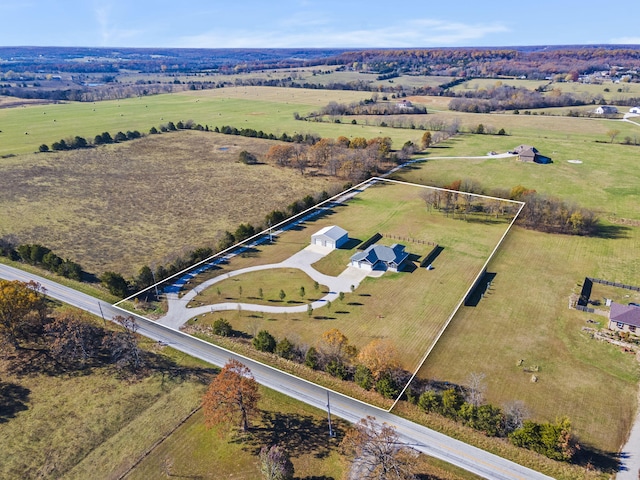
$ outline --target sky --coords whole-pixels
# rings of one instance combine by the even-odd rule
[[[508,0],[463,0],[449,1],[405,0],[397,4],[391,1],[309,0],[192,0],[187,2],[159,0],[0,0],[0,46],[160,47],[193,48],[381,48],[606,44],[640,44],[640,0],[620,0],[612,4],[590,0]]]

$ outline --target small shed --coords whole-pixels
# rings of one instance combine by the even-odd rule
[[[636,114],[640,114],[640,106],[638,106],[630,108],[629,113]]]
[[[311,244],[333,249],[339,248],[349,241],[348,232],[339,226],[328,226],[323,228],[311,236]]]

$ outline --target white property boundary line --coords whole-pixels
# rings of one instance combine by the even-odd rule
[[[183,332],[179,330],[157,323],[142,316],[131,312],[121,307],[114,304],[112,306],[129,315],[134,315],[144,321],[172,331],[196,341],[200,342],[209,347],[214,347],[221,350],[230,355],[230,357],[236,356],[254,363],[260,364],[264,367],[304,382],[308,384],[325,390],[336,395],[356,401],[366,406],[374,408],[383,412],[390,412],[383,408],[366,402],[359,399],[340,392],[295,375],[255,359],[200,338]],[[272,386],[268,388],[276,390]],[[201,359],[208,362],[207,360]]]
[[[313,206],[293,216],[286,219],[281,222],[223,250],[168,277],[111,305],[115,307],[122,303],[128,301],[149,290],[166,283],[171,280],[181,276],[197,267],[216,259],[224,256],[229,253],[231,253],[239,247],[243,246],[247,247],[255,240],[257,240],[269,234],[273,230],[289,224],[304,221],[306,216],[313,211],[317,210],[326,209],[326,204],[335,202],[339,198],[352,193],[355,195],[360,187],[370,182],[374,184],[373,180],[384,180],[378,177],[372,177]]]
[[[199,266],[218,258],[222,257],[240,247],[248,247],[255,241],[267,235],[274,229],[278,229],[283,226],[300,223],[306,220],[311,212],[318,211],[314,216],[319,215],[323,209],[327,209],[326,205],[346,196],[343,201],[348,201],[363,190],[380,182],[388,182],[388,183],[461,194],[520,205],[520,207],[507,228],[469,287],[445,322],[410,378],[388,410],[346,395],[274,367],[254,359],[227,349],[216,344],[214,345],[228,353],[230,353],[301,380],[305,382],[327,390],[335,394],[354,399],[359,402],[382,411],[391,412],[416,376],[441,337],[483,274],[525,206],[525,202],[437,187],[423,185],[380,177],[372,177],[315,205],[287,219],[193,265],[122,300],[111,305],[128,314],[133,314],[118,305],[172,279],[181,276]],[[211,343],[190,335],[189,336],[207,344]],[[151,321],[144,317],[134,314],[146,321]],[[422,159],[418,159],[407,163],[416,163]],[[186,335],[178,329],[171,329]],[[394,169],[391,173],[398,170]]]
[[[443,334],[461,307],[467,297],[485,272],[488,265],[496,253],[517,219],[525,205],[525,202],[521,202],[510,200],[504,200],[506,201],[520,204],[520,208],[512,220],[510,224],[487,259],[479,272],[471,284],[469,288],[462,297],[434,340],[416,369],[409,380],[396,399],[388,412],[392,410],[398,402],[417,374]],[[491,199],[496,197],[492,197],[477,195],[482,197]]]

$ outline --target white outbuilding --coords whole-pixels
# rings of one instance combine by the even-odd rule
[[[314,245],[325,247],[333,249],[339,248],[349,241],[348,232],[339,226],[328,226],[323,228],[311,236],[311,244]]]
[[[638,106],[630,108],[629,113],[636,114],[640,114],[640,106]]]

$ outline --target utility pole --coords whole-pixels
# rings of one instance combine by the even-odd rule
[[[327,391],[327,404],[328,420],[329,436],[331,437],[335,437],[336,435],[332,428],[331,418],[330,407],[329,395],[329,391]]]
[[[98,303],[101,315],[103,319],[104,324],[106,327],[106,320],[103,313],[102,309],[101,304],[99,301]]]
[[[159,300],[159,295],[158,291],[157,284],[153,270],[151,270],[152,276],[153,279],[156,296],[156,300]]]

